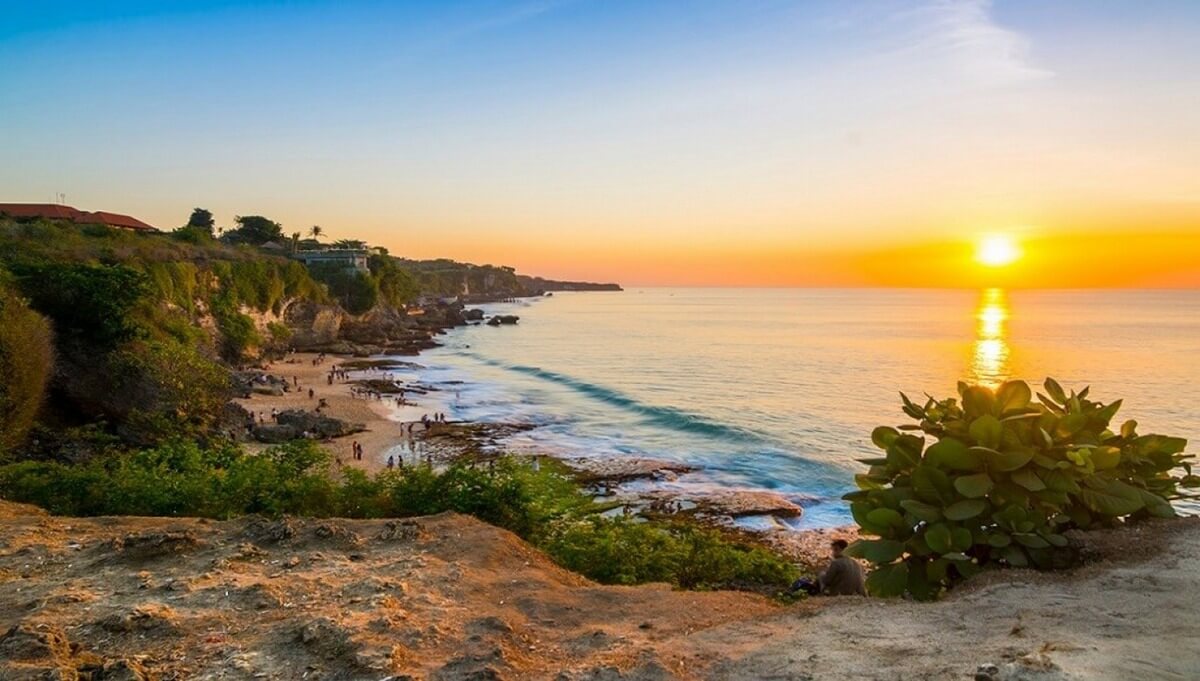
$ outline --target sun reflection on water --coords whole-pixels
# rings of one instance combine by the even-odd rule
[[[976,312],[977,324],[971,371],[975,383],[993,387],[997,386],[1010,377],[1010,350],[1007,338],[1007,322],[1009,318],[1009,307],[1005,290],[997,288],[991,288],[982,290]]]

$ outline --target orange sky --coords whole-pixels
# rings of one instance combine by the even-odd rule
[[[611,3],[592,0],[446,3],[203,2],[145,3],[118,11],[105,3],[30,3],[0,24],[0,202],[41,202],[58,193],[79,209],[128,213],[164,229],[180,226],[195,205],[211,210],[224,228],[238,215],[262,215],[282,223],[288,235],[320,225],[328,238],[364,239],[399,256],[509,265],[545,277],[640,285],[1008,287],[1200,287],[1200,3],[1007,2],[980,0]],[[1005,269],[984,269],[972,258],[976,241],[996,232],[1019,240],[1026,257]],[[89,107],[28,105],[63,98]],[[181,48],[205,36],[204,50]]]

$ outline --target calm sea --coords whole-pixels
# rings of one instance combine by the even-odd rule
[[[1200,291],[1051,292],[764,289],[633,289],[618,293],[559,293],[543,299],[486,306],[487,312],[521,315],[517,327],[468,327],[448,334],[445,347],[421,355],[422,379],[443,384],[448,413],[462,419],[533,422],[540,427],[510,441],[512,449],[578,456],[646,456],[697,464],[702,470],[666,484],[771,489],[791,495],[807,507],[800,528],[845,523],[850,515],[838,496],[851,489],[856,457],[873,454],[868,436],[875,425],[904,423],[897,394],[951,396],[959,379],[993,384],[1013,376],[1038,384],[1049,374],[1071,389],[1092,385],[1092,395],[1102,401],[1125,398],[1121,418],[1137,418],[1143,430],[1200,439]]]

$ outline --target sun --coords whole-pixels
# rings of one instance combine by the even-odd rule
[[[1021,255],[1020,249],[1012,237],[998,234],[985,236],[979,243],[976,252],[976,260],[983,265],[990,267],[1003,267],[1016,261]]]

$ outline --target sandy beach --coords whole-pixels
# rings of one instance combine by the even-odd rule
[[[414,448],[407,432],[407,424],[415,422],[414,431],[420,432],[420,416],[438,412],[442,404],[435,396],[406,394],[404,406],[396,406],[394,396],[381,399],[369,399],[355,396],[352,391],[358,381],[371,378],[382,378],[387,371],[351,370],[347,378],[328,381],[329,370],[346,362],[347,358],[328,356],[315,365],[318,355],[310,353],[294,353],[287,358],[267,365],[266,372],[289,380],[291,390],[280,395],[254,394],[248,398],[239,398],[234,401],[254,414],[269,421],[273,409],[280,411],[295,409],[314,411],[323,398],[322,414],[345,421],[365,425],[366,431],[349,436],[321,441],[321,446],[328,450],[341,464],[371,471],[384,470],[389,453],[403,453],[411,459]],[[354,460],[351,444],[356,441],[363,447],[363,460]],[[406,370],[390,370],[401,381],[405,379]],[[268,445],[250,443],[250,449],[262,449]]]

